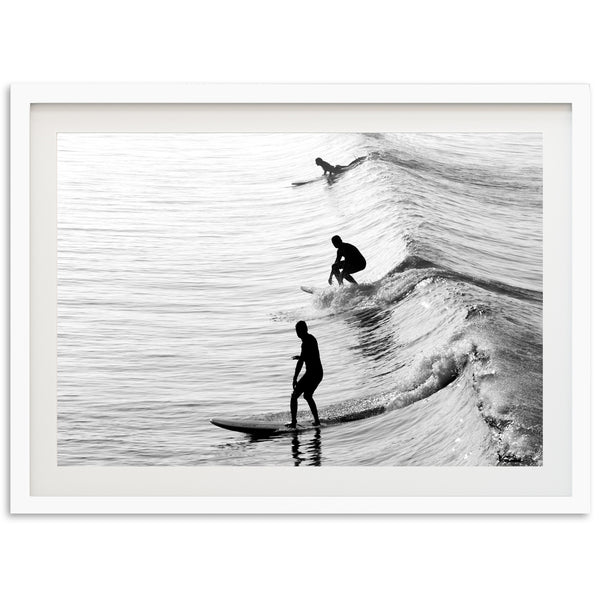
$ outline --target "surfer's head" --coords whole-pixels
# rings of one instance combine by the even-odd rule
[[[306,336],[308,332],[308,328],[306,322],[304,321],[298,321],[295,326],[297,335],[300,339]]]
[[[319,157],[315,159],[315,161],[316,165],[321,166],[322,166],[324,162],[322,158]]]
[[[335,246],[333,247],[339,248],[342,243],[342,240],[339,235],[336,235],[331,238],[332,244]]]

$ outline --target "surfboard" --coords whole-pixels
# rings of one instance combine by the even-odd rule
[[[305,292],[311,294],[313,294],[318,291],[318,288],[317,288],[313,286],[306,286],[302,285],[304,286],[300,286],[300,289]]]
[[[300,186],[324,180],[322,176],[317,178],[309,180],[296,182],[292,182],[291,186]]]
[[[359,165],[367,159],[367,156],[362,156],[355,159],[350,163],[347,166],[343,167],[344,171],[350,170],[351,169]]]
[[[229,430],[252,435],[262,436],[287,433],[286,434],[318,428],[310,423],[300,423],[295,429],[287,427],[285,422],[266,421],[262,421],[238,419],[228,419],[214,418],[209,421],[214,425]]]

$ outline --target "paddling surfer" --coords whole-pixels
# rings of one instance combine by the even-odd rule
[[[298,337],[302,340],[301,351],[300,355],[292,357],[297,362],[293,379],[293,391],[291,395],[290,407],[291,413],[291,422],[286,425],[294,429],[297,425],[297,416],[298,398],[303,394],[306,401],[312,413],[314,421],[312,425],[319,426],[320,422],[316,405],[313,396],[314,392],[322,380],[323,376],[323,372],[317,340],[313,335],[309,334],[307,325],[303,320],[296,323],[296,332]],[[298,377],[305,364],[305,373],[298,382]]]
[[[353,284],[357,283],[351,274],[363,270],[366,266],[366,261],[358,249],[351,244],[343,242],[339,235],[336,235],[331,238],[332,243],[337,249],[337,253],[335,261],[332,266],[330,275],[328,281],[329,285],[332,285],[332,280],[335,275],[339,285],[343,285],[343,280],[345,279]]]
[[[315,163],[323,169],[324,175],[335,174],[342,172],[343,168],[341,165],[334,166],[323,160],[323,159],[319,157],[315,159]]]
[[[355,159],[347,165],[337,165],[333,166],[319,157],[315,159],[315,163],[323,169],[325,175],[335,175],[343,172],[359,164],[366,159],[366,156],[362,156]]]

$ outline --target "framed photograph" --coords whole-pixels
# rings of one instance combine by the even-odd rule
[[[90,85],[22,84],[11,88],[11,512],[16,513],[582,513],[590,510],[590,111],[587,85]]]

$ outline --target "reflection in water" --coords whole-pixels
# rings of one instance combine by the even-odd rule
[[[293,432],[291,448],[294,466],[299,466],[303,463],[310,466],[321,466],[321,430],[318,428],[313,431],[312,439],[309,441],[304,443],[304,450],[301,450],[300,437],[297,431]]]

